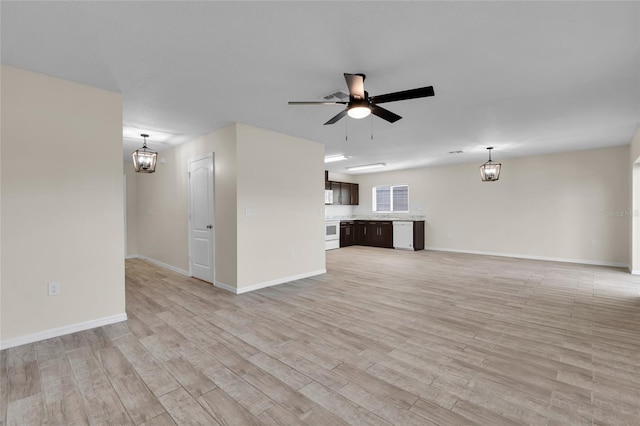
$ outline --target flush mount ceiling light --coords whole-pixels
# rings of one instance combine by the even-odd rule
[[[146,138],[150,136],[147,134],[140,134],[144,139],[143,147],[137,150],[132,153],[135,171],[143,173],[151,173],[155,172],[155,170],[157,159],[157,153],[147,148],[146,143]]]
[[[362,170],[375,168],[386,167],[386,163],[382,162],[378,163],[370,164],[365,165],[355,166],[345,168],[350,171],[353,171]]]
[[[335,155],[331,156],[325,157],[324,162],[327,163],[335,162],[340,161],[347,160],[349,157],[342,155]]]
[[[483,182],[488,182],[497,181],[499,178],[501,167],[501,163],[496,162],[491,160],[491,151],[494,147],[488,147],[487,150],[489,150],[489,160],[480,167],[480,171],[481,177]]]

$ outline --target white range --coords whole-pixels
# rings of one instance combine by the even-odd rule
[[[336,249],[340,247],[340,220],[325,220],[325,249],[327,250]]]

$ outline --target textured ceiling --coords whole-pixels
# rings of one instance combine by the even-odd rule
[[[150,133],[150,147],[162,150],[237,121],[324,143],[328,154],[346,154],[351,159],[327,165],[330,171],[345,173],[345,166],[386,161],[389,169],[486,160],[486,146],[495,146],[494,159],[628,144],[640,120],[640,2],[19,2],[1,1],[1,63],[123,93],[124,156],[141,145],[140,133]],[[288,100],[315,100],[337,89],[346,90],[343,73],[366,73],[365,89],[372,95],[433,85],[436,96],[383,105],[404,118],[392,125],[376,117],[361,120],[345,119],[330,127],[322,124],[341,110],[339,106],[288,106]],[[461,149],[464,154],[447,154]]]

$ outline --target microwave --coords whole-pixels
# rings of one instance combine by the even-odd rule
[[[331,190],[325,190],[325,204],[333,204],[333,191]]]

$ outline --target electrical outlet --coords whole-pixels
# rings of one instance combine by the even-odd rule
[[[56,296],[60,294],[60,283],[56,282],[52,282],[48,283],[48,295],[51,296]]]
[[[448,238],[452,238],[452,233],[449,232],[447,235]]]
[[[295,251],[294,249],[290,249],[289,252],[289,256],[290,258],[294,258],[295,256]]]

